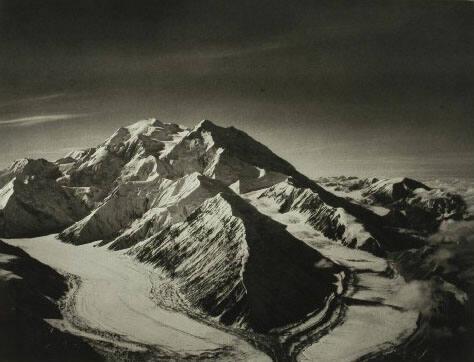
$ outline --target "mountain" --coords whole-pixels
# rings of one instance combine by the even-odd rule
[[[205,119],[190,131],[176,125],[169,125],[151,119],[119,130],[99,147],[75,156],[77,160],[65,170],[65,176],[59,179],[61,183],[71,187],[84,186],[85,179],[93,186],[101,189],[108,194],[99,207],[84,219],[61,234],[62,239],[75,243],[116,239],[109,247],[116,249],[128,247],[164,227],[172,220],[181,220],[196,208],[204,198],[195,204],[187,206],[187,214],[176,212],[153,201],[171,181],[182,179],[196,173],[216,181],[208,190],[208,195],[214,195],[223,187],[228,187],[240,194],[272,187],[291,178],[292,187],[312,193],[312,208],[316,199],[319,206],[318,213],[308,221],[311,225],[326,236],[350,246],[381,253],[383,241],[367,233],[365,229],[383,224],[371,211],[328,192],[300,173],[290,164],[276,155],[267,148],[243,132],[232,127],[222,128]],[[109,218],[107,210],[124,210],[124,204],[128,205],[127,210]],[[69,161],[75,157],[68,156]]]
[[[431,188],[421,182],[408,178],[379,179],[375,178],[367,179],[339,177],[321,180],[322,184],[326,185],[330,191],[334,191],[367,208],[373,210],[383,217],[385,223],[394,227],[414,230],[427,236],[436,231],[443,220],[462,220],[468,217],[467,205],[460,195],[441,189]]]
[[[14,162],[12,166],[1,174],[0,179],[3,186],[0,190],[0,234],[4,237],[17,237],[41,235],[60,231],[88,214],[89,210],[92,205],[89,199],[93,197],[93,192],[89,189],[76,189],[61,186],[56,180],[61,174],[58,166],[45,160],[35,160],[23,159]]]
[[[293,175],[297,173],[293,166],[276,155],[263,145],[253,139],[245,133],[232,127],[226,128],[219,127],[205,119],[199,124],[178,143],[164,158],[172,167],[172,175],[179,176],[193,172],[198,172],[222,182],[227,186],[234,184],[238,191],[242,193],[269,186],[284,179],[289,175]]]
[[[54,162],[43,160],[19,160],[0,174],[0,237],[32,236],[57,233],[63,241],[77,245],[98,241],[97,246],[126,251],[129,256],[164,271],[177,286],[187,304],[226,325],[263,332],[299,322],[325,308],[325,303],[341,290],[339,274],[346,269],[330,260],[287,231],[286,227],[265,215],[268,208],[283,217],[298,219],[315,234],[347,247],[382,255],[389,251],[414,248],[424,243],[424,237],[436,231],[442,220],[464,218],[467,211],[461,196],[434,189],[412,179],[389,180],[346,178],[311,180],[266,147],[245,133],[232,127],[223,128],[205,119],[192,129],[151,119],[120,128],[99,146],[73,152]]]
[[[237,195],[228,190],[208,199],[184,221],[170,226],[131,249],[130,253],[142,261],[163,268],[176,280],[190,302],[226,324],[236,324],[240,326],[248,326],[257,331],[265,331],[299,320],[312,311],[321,309],[327,296],[336,291],[336,273],[341,269],[317,252],[289,234],[284,226],[261,214]]]
[[[167,166],[161,159],[188,131],[180,126],[173,124],[166,124],[154,119],[139,122],[127,127],[121,127],[110,137],[106,141],[95,148],[88,149],[83,152],[69,155],[58,161],[62,164],[70,164],[65,169],[65,175],[60,179],[61,183],[70,186],[89,186],[94,185],[103,189],[109,191],[120,182],[144,180],[155,174],[161,174],[165,175],[168,173]]]
[[[430,190],[430,188],[422,183],[409,178],[397,178],[393,179],[372,180],[368,186],[363,189],[362,194],[366,199],[373,203],[388,204],[400,200],[409,196],[417,189]]]
[[[103,202],[86,217],[62,232],[59,236],[64,240],[77,244],[100,240],[113,241],[109,247],[113,249],[120,249],[132,246],[136,242],[143,240],[148,235],[172,223],[183,220],[206,199],[225,189],[225,187],[219,182],[195,172],[175,180],[171,180],[157,177],[148,181],[127,182],[117,186]]]
[[[38,177],[39,178],[55,179],[61,176],[58,166],[44,159],[40,159],[36,160],[30,159],[25,158],[14,161],[10,167],[5,170],[0,171],[0,187],[3,187],[14,178],[21,180]]]
[[[323,201],[318,193],[309,188],[297,187],[293,179],[290,178],[285,181],[272,186],[259,194],[257,198],[262,201],[273,204],[277,208],[280,213],[296,213],[303,217],[306,223],[327,237],[334,240],[339,240],[346,246],[378,253],[382,250],[378,241],[365,229],[364,225],[342,207],[333,207]]]
[[[407,247],[411,241],[399,237],[392,228],[409,228],[425,234],[435,231],[442,219],[449,218],[461,219],[466,209],[463,200],[456,195],[445,193],[408,178],[390,180],[343,178],[315,182],[300,173],[291,165],[245,133],[232,127],[222,128],[207,120],[201,122],[192,129],[151,119],[120,128],[104,142],[96,147],[70,153],[54,163],[43,160],[18,160],[8,169],[0,173],[0,236],[23,236],[62,231],[61,238],[77,244],[98,240],[111,241],[109,248],[118,249],[129,247],[175,222],[182,221],[207,198],[213,196],[226,187],[242,195],[255,191],[261,192],[260,199],[272,200],[282,213],[297,212],[305,217],[310,226],[327,237],[350,247],[360,248],[379,254],[387,250]],[[17,226],[18,215],[28,221],[28,227]],[[170,198],[170,190],[181,196]]]

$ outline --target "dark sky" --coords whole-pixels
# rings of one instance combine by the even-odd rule
[[[474,176],[474,2],[384,1],[311,2],[301,1],[127,1],[102,1],[0,0],[0,167],[5,167],[11,160],[26,156],[54,159],[71,149],[94,145],[109,135],[118,127],[149,116],[190,126],[205,118],[225,126],[233,125],[246,131],[310,176],[334,174]]]

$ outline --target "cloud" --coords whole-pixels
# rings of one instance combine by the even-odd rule
[[[0,126],[25,127],[40,124],[59,121],[63,120],[67,120],[75,118],[84,117],[86,114],[54,114],[52,115],[43,115],[26,117],[18,118],[2,121],[0,121]]]
[[[435,305],[433,299],[433,285],[432,281],[418,280],[414,280],[401,286],[399,290],[391,297],[390,302],[391,304],[406,308],[413,310],[419,311],[425,314],[430,314]]]
[[[49,101],[58,98],[65,97],[67,93],[54,93],[56,94],[43,95],[41,96],[31,97],[20,99],[15,100],[0,104],[0,108],[27,103],[32,103]]]

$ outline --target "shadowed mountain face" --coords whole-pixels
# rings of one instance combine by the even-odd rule
[[[323,308],[328,299],[340,289],[337,274],[343,269],[289,233],[284,226],[269,218],[248,203],[250,198],[271,208],[282,216],[297,217],[307,227],[336,243],[382,255],[389,251],[420,246],[423,237],[435,231],[442,220],[465,218],[466,208],[461,197],[428,187],[414,180],[339,179],[314,181],[301,174],[291,165],[245,133],[232,127],[223,128],[205,120],[192,129],[151,119],[121,128],[96,148],[71,153],[54,163],[43,160],[21,160],[0,175],[0,236],[30,236],[58,232],[62,240],[77,245],[98,241],[99,245],[114,250],[129,249],[128,254],[165,271],[177,284],[187,303],[226,324],[258,331],[266,331],[299,321]]]

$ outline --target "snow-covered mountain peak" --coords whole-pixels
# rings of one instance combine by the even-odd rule
[[[214,148],[222,148],[235,157],[237,157],[244,161],[259,167],[271,170],[269,166],[275,168],[274,172],[280,169],[284,169],[293,171],[295,169],[290,164],[276,155],[269,149],[265,146],[251,137],[246,133],[234,127],[221,127],[208,120],[205,120],[200,122],[184,140],[201,140],[202,138],[207,147],[210,143],[209,140],[212,139]]]
[[[429,190],[430,188],[424,184],[418,181],[405,177],[399,178],[381,179],[374,182],[362,192],[362,196],[368,197],[375,202],[394,202],[413,194],[413,191],[417,189]]]
[[[146,119],[138,121],[126,127],[131,130],[139,130],[144,128],[153,127],[159,127],[163,128],[165,124],[165,123],[155,118],[148,118],[150,119]]]
[[[162,122],[155,119],[149,119],[140,121],[129,126],[120,128],[104,142],[97,147],[77,155],[78,158],[69,157],[59,160],[59,164],[67,164],[63,167],[65,175],[61,182],[69,186],[81,186],[94,185],[109,191],[118,183],[133,180],[146,180],[160,175],[164,176],[169,173],[169,168],[165,161],[161,161],[175,145],[179,143],[183,137],[188,134],[189,130],[176,124]]]
[[[201,129],[206,130],[211,130],[216,127],[218,127],[216,124],[209,120],[205,119],[202,119],[193,129],[193,130],[197,130]]]
[[[268,186],[284,179],[288,176],[297,174],[296,170],[288,163],[275,154],[266,147],[245,133],[233,127],[224,128],[206,120],[203,121],[181,140],[163,159],[171,165],[173,176],[180,177],[185,174],[196,171],[212,178],[218,179],[227,185],[238,185],[235,190],[242,193]]]
[[[26,178],[33,177],[47,178],[54,179],[61,176],[58,166],[44,159],[36,159],[23,158],[14,161],[10,167],[0,172],[0,188],[14,178],[22,179]]]
[[[146,119],[148,120],[143,120],[126,127],[120,127],[112,136],[107,139],[103,145],[107,147],[113,148],[114,146],[125,147],[133,145],[137,146],[150,152],[150,153],[159,148],[164,148],[163,142],[169,142],[174,140],[176,134],[180,133],[182,137],[189,131],[184,127],[171,123],[164,123],[156,119]]]
[[[11,174],[16,176],[21,175],[27,175],[31,176],[38,175],[46,175],[50,174],[57,173],[58,169],[56,165],[44,159],[38,159],[23,158],[14,161],[11,166],[7,169]]]

